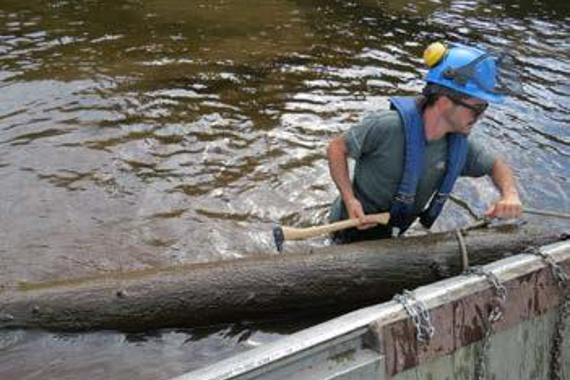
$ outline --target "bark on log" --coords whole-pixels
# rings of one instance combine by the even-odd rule
[[[456,235],[452,232],[417,237],[367,242],[348,245],[323,247],[312,252],[290,253],[205,264],[197,264],[151,271],[122,272],[94,278],[32,284],[0,293],[0,328],[41,328],[72,331],[92,329],[110,329],[137,331],[151,328],[191,326],[251,319],[335,306],[344,309],[387,300],[405,288],[409,289],[461,273],[461,255]],[[527,247],[544,245],[564,239],[561,231],[539,230],[528,227],[507,226],[488,230],[475,230],[466,234],[465,239],[471,265],[481,265],[521,251]]]

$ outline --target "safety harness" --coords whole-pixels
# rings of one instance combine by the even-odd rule
[[[399,229],[401,234],[405,232],[418,217],[424,227],[430,228],[440,214],[445,203],[450,194],[457,179],[462,171],[466,161],[467,153],[467,141],[466,136],[457,133],[447,134],[448,144],[447,169],[439,190],[433,197],[427,209],[418,215],[415,211],[415,199],[418,183],[423,171],[425,146],[426,142],[422,115],[414,97],[394,97],[390,99],[392,108],[397,110],[404,125],[405,137],[405,152],[404,173],[390,209],[390,225]]]

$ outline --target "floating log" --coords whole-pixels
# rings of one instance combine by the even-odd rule
[[[0,328],[39,328],[70,331],[100,329],[135,331],[165,327],[183,327],[264,318],[333,307],[343,310],[389,299],[396,293],[461,273],[462,262],[458,239],[454,231],[421,236],[315,248],[310,252],[287,253],[213,263],[188,265],[151,271],[119,272],[97,277],[21,285],[18,289],[5,290],[0,295]],[[473,230],[463,234],[471,265],[482,265],[521,251],[530,246],[540,246],[561,240],[568,236],[559,231],[516,226],[505,226],[491,229]]]

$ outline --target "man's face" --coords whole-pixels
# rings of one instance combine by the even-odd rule
[[[450,110],[448,117],[448,122],[452,125],[455,132],[465,134],[465,135],[469,134],[474,125],[483,114],[488,107],[488,103],[476,98],[458,98],[448,96],[449,100],[453,103],[453,106]]]

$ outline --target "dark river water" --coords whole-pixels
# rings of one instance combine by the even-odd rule
[[[258,254],[275,254],[269,233],[274,223],[309,225],[323,222],[336,192],[328,173],[325,151],[328,141],[370,112],[387,107],[388,96],[419,92],[425,70],[420,57],[425,47],[435,40],[466,42],[515,54],[523,91],[500,106],[492,107],[473,133],[510,162],[519,178],[522,200],[527,207],[569,212],[570,208],[570,2],[558,0],[466,0],[462,1],[342,0],[0,0],[0,283],[7,288],[21,282],[83,276],[111,271],[162,267],[186,263],[223,260]],[[137,334],[110,332],[61,334],[38,331],[0,331],[0,379],[166,379],[305,327],[303,323],[264,325],[240,324],[199,329],[167,330]],[[455,192],[483,213],[498,195],[486,179],[460,181]],[[435,229],[444,229],[470,220],[458,206],[450,205]],[[318,239],[303,244],[327,244]]]

